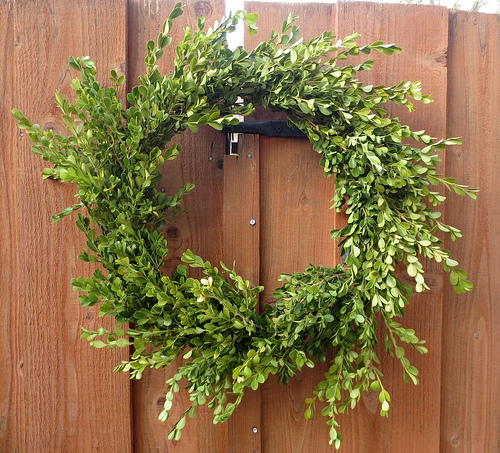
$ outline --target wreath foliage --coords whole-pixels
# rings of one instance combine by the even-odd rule
[[[390,101],[414,110],[411,99],[431,103],[431,97],[422,94],[420,81],[405,81],[393,86],[364,85],[356,79],[357,72],[371,69],[373,61],[341,66],[340,62],[352,56],[378,51],[388,55],[401,51],[397,46],[379,41],[360,47],[357,33],[333,43],[334,35],[328,32],[308,41],[303,41],[291,15],[283,24],[282,30],[249,51],[241,47],[230,51],[226,37],[241,19],[255,32],[257,15],[240,11],[205,30],[203,18],[196,29],[188,29],[177,47],[173,70],[167,76],[158,71],[157,62],[172,39],[168,33],[175,18],[183,13],[179,3],[173,9],[156,41],[147,42],[146,72],[127,96],[127,109],[118,94],[125,77],[111,70],[112,87],[103,87],[96,79],[96,68],[90,58],[70,58],[70,66],[82,76],[71,83],[77,98],[72,103],[57,92],[56,97],[68,135],[60,135],[30,122],[19,110],[12,111],[33,142],[33,151],[54,165],[43,170],[43,177],[77,184],[79,201],[53,217],[54,222],[83,207],[76,222],[87,238],[87,247],[78,258],[101,265],[92,276],[73,279],[82,306],[99,305],[101,315],[116,318],[116,329],[84,330],[82,335],[96,348],[133,347],[130,359],[115,367],[139,380],[146,368],[164,368],[183,358],[170,380],[160,420],[167,420],[178,389],[186,381],[191,403],[169,433],[169,438],[179,440],[188,415],[193,416],[201,404],[213,409],[215,423],[226,421],[242,400],[246,388],[256,389],[274,374],[285,383],[304,367],[326,359],[326,351],[333,350],[330,366],[306,400],[305,419],[320,411],[330,426],[330,444],[340,447],[337,415],[355,407],[364,391],[378,391],[381,416],[389,411],[390,397],[384,386],[375,347],[382,334],[387,353],[400,360],[405,378],[417,383],[418,370],[408,361],[403,344],[425,353],[424,342],[396,319],[402,316],[412,290],[419,292],[429,289],[425,281],[423,257],[441,263],[458,293],[472,289],[466,274],[442,247],[442,236],[461,237],[460,230],[440,222],[440,213],[432,209],[446,199],[433,187],[440,184],[457,193],[475,197],[475,191],[438,174],[438,151],[460,142],[457,138],[439,140],[421,131],[413,131],[381,106]],[[331,268],[310,265],[305,271],[281,276],[282,285],[274,294],[275,301],[260,314],[255,310],[262,287],[254,287],[227,265],[215,266],[187,249],[182,256],[183,262],[171,276],[161,272],[169,248],[161,230],[167,216],[179,215],[182,197],[195,187],[187,182],[176,194],[163,194],[156,187],[163,161],[177,158],[180,148],[168,143],[176,134],[208,125],[218,130],[238,122],[238,115],[250,115],[256,105],[287,113],[290,123],[305,133],[320,158],[326,176],[335,175],[334,209],[347,215],[346,227],[331,232],[346,259],[344,264]],[[405,285],[395,272],[400,262],[415,284]]]

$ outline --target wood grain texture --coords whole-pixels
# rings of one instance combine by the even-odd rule
[[[224,204],[223,230],[224,234],[223,249],[223,257],[226,264],[230,266],[235,262],[237,272],[254,285],[259,285],[260,249],[260,171],[259,162],[260,158],[259,139],[258,135],[245,135],[239,134],[239,157],[226,155],[224,159]],[[228,453],[238,453],[242,452],[255,453],[261,452],[261,391],[248,389],[245,398],[233,415],[229,422],[229,446]]]
[[[431,290],[422,295],[414,296],[403,320],[403,325],[415,329],[418,336],[427,341],[429,354],[422,356],[410,350],[408,357],[420,371],[421,383],[416,387],[403,381],[401,367],[397,361],[388,359],[381,349],[380,355],[384,357],[383,370],[392,397],[391,412],[387,420],[377,416],[376,398],[365,398],[361,409],[352,420],[347,416],[345,426],[349,426],[348,438],[345,443],[346,448],[355,452],[407,452],[418,453],[439,451],[440,423],[440,409],[442,314],[442,307],[444,295],[443,274],[438,264],[425,265],[427,279]],[[359,75],[363,82],[377,84],[394,84],[404,80],[422,80],[423,91],[432,95],[436,102],[425,105],[418,102],[416,112],[411,113],[398,106],[390,106],[390,111],[415,130],[425,129],[433,136],[442,137],[446,136],[446,103],[447,75],[446,58],[448,42],[448,12],[447,8],[418,5],[397,5],[366,3],[341,3],[339,7],[334,28],[341,37],[356,31],[361,32],[363,44],[379,40],[395,43],[402,48],[402,53],[389,56],[378,54],[368,56],[375,61],[374,70]],[[443,162],[441,170],[446,170]]]
[[[223,238],[222,227],[222,213],[224,135],[209,128],[205,128],[196,134],[186,133],[174,141],[181,144],[181,155],[174,161],[170,161],[164,166],[160,189],[173,194],[186,182],[193,182],[197,188],[184,198],[185,213],[166,225],[165,232],[169,247],[169,254],[166,261],[165,272],[171,271],[179,264],[182,252],[187,248],[215,263],[222,259]],[[166,370],[153,370],[146,373],[141,380],[133,383],[134,432],[134,453],[167,452],[191,453],[199,452],[216,453],[228,450],[228,424],[212,425],[212,412],[201,407],[196,418],[188,420],[180,442],[167,441],[167,433],[188,403],[187,393],[182,393],[175,402],[170,424],[158,421],[158,415],[163,407],[165,391],[165,380],[173,373],[173,366]],[[163,1],[149,0],[128,0],[128,79],[130,88],[144,71],[144,58],[147,40],[156,38],[164,21],[176,2],[172,0]],[[208,24],[219,19],[225,14],[223,0],[209,1],[187,1],[184,16],[175,21],[172,32],[173,44],[167,47],[160,63],[160,69],[165,72],[171,69],[176,44],[181,40],[186,26],[195,27],[198,17],[205,16]]]
[[[395,84],[404,79],[422,81],[425,93],[431,93],[437,101],[430,105],[419,105],[416,113],[410,115],[401,108],[391,107],[390,111],[416,130],[424,129],[441,138],[446,132],[446,62],[448,14],[446,8],[404,5],[384,5],[372,3],[340,3],[336,5],[310,4],[281,4],[246,2],[246,9],[260,13],[259,35],[246,37],[246,43],[252,46],[268,35],[271,29],[277,29],[290,10],[300,16],[299,23],[306,38],[331,29],[339,38],[357,31],[363,35],[360,42],[366,43],[381,39],[387,42],[394,42],[403,48],[403,53],[389,57],[377,54],[366,57],[376,61],[374,70],[360,75],[360,79],[367,83],[380,84]],[[333,185],[325,185],[318,165],[318,157],[310,152],[309,144],[291,140],[284,144],[280,140],[261,138],[262,191],[261,283],[269,287],[279,272],[299,270],[310,261],[319,264],[334,264],[333,244],[326,233],[343,219],[323,217]],[[389,419],[378,417],[378,402],[374,395],[365,396],[360,407],[343,418],[344,447],[348,452],[378,453],[407,451],[416,453],[438,451],[439,443],[441,334],[443,287],[441,273],[433,266],[427,266],[432,289],[425,295],[414,298],[405,318],[405,325],[416,329],[418,334],[429,342],[430,355],[423,357],[410,353],[410,357],[421,371],[422,383],[417,387],[403,383],[400,364],[384,357],[383,369],[394,400]],[[309,424],[302,419],[303,399],[321,376],[321,368],[300,376],[285,391],[276,383],[267,387],[263,395],[264,451],[283,452],[328,451],[325,420],[320,418]],[[296,148],[292,154],[284,155],[291,147]],[[310,158],[309,166],[301,159]],[[264,213],[270,213],[269,221]]]
[[[500,73],[498,69],[500,58],[500,16],[465,12],[452,12],[450,16],[450,38],[448,74],[448,136],[462,136],[463,145],[449,149],[447,156],[447,171],[461,182],[480,189],[478,199],[474,201],[451,195],[447,203],[447,221],[463,230],[464,238],[448,245],[460,263],[468,271],[475,289],[466,295],[456,295],[447,287],[444,311],[442,412],[441,453],[491,453],[500,451],[500,363],[500,307],[498,303],[500,262],[498,247],[500,236],[500,211],[498,203],[500,163],[499,144],[500,90]]]
[[[330,238],[329,232],[337,225],[334,211],[328,209],[333,191],[333,179],[324,178],[317,156],[306,141],[301,139],[285,139],[261,137],[261,283],[265,286],[264,303],[272,303],[271,294],[278,285],[278,274],[302,271],[310,264],[333,266],[339,262],[336,245]],[[326,369],[325,365],[317,364],[314,370],[305,369],[286,386],[274,380],[264,385],[262,400],[263,451],[276,453],[312,451],[326,451],[328,437],[325,419],[308,422],[303,419],[304,399],[310,395],[314,386],[322,377]]]
[[[98,325],[112,326],[110,322],[97,319],[97,310],[79,307],[69,280],[92,270],[76,259],[85,242],[70,218],[52,226],[49,216],[74,203],[74,187],[41,180],[42,160],[31,153],[29,139],[16,129],[9,112],[14,105],[43,127],[62,130],[53,96],[56,88],[69,95],[69,84],[73,76],[67,65],[70,56],[92,55],[103,79],[112,67],[125,71],[125,3],[121,0],[82,0],[70,2],[59,0],[39,1],[0,2],[0,23],[2,80],[0,84],[2,125],[0,135],[2,163],[2,206],[9,217],[2,216],[2,272],[8,269],[1,297],[2,322],[8,322],[8,336],[2,331],[2,356],[3,360],[0,450],[7,452],[129,452],[131,448],[130,425],[130,387],[127,375],[114,375],[112,368],[127,356],[127,350],[95,351],[79,338],[80,324],[92,328]]]
[[[297,376],[287,387],[272,381],[248,395],[229,423],[213,426],[208,409],[189,421],[180,444],[165,439],[170,426],[156,420],[164,401],[164,383],[173,370],[148,372],[132,389],[126,374],[112,374],[113,366],[128,355],[125,350],[92,350],[79,337],[79,326],[112,325],[97,318],[97,310],[79,307],[69,279],[91,272],[91,267],[75,259],[85,241],[69,219],[50,225],[50,216],[74,202],[72,187],[40,179],[43,162],[30,152],[30,142],[15,126],[9,110],[16,106],[43,126],[62,130],[53,96],[57,88],[67,95],[73,74],[67,68],[68,56],[91,55],[103,81],[112,67],[127,73],[129,89],[144,70],[144,43],[155,37],[176,0],[0,0],[0,220],[2,277],[0,281],[0,356],[5,362],[0,378],[0,453],[60,452],[145,453],[153,452],[202,453],[329,453],[325,419],[303,420],[304,400],[325,370],[320,365]],[[500,16],[449,11],[439,7],[366,3],[311,4],[246,2],[246,10],[260,13],[259,34],[245,38],[247,48],[268,37],[291,11],[298,14],[305,38],[329,29],[341,37],[356,31],[362,33],[362,44],[381,39],[402,46],[403,53],[389,57],[377,54],[366,57],[377,61],[373,70],[359,75],[365,83],[392,84],[404,79],[422,80],[424,92],[434,95],[434,104],[418,106],[412,115],[397,106],[389,109],[414,129],[425,129],[434,136],[463,136],[464,145],[446,151],[446,173],[481,189],[477,202],[451,195],[446,205],[446,221],[463,229],[464,239],[448,245],[476,284],[472,294],[456,296],[435,266],[428,267],[432,291],[414,298],[403,321],[429,343],[429,356],[409,355],[421,372],[422,383],[417,387],[402,382],[400,365],[383,355],[385,378],[393,397],[390,418],[379,418],[377,395],[365,395],[359,408],[342,420],[343,451],[354,453],[487,453],[500,452],[500,365],[500,310],[496,301],[500,257],[496,249],[500,236],[500,212],[496,198],[499,189],[498,124],[500,99],[499,46]],[[180,158],[165,165],[160,187],[170,194],[187,181],[196,183],[197,189],[185,198],[186,213],[164,227],[170,250],[165,271],[173,270],[186,247],[214,262],[236,260],[237,270],[252,282],[267,286],[262,302],[268,302],[279,273],[301,270],[310,263],[334,266],[339,261],[338,252],[328,233],[344,221],[328,208],[335,180],[323,178],[317,156],[305,140],[241,136],[240,158],[225,156],[223,135],[208,128],[197,134],[187,133],[177,139],[183,148]],[[166,72],[171,66],[171,57],[186,25],[194,25],[199,16],[207,16],[209,24],[224,14],[224,0],[188,0],[185,15],[174,23],[174,44],[166,49],[161,65]],[[184,392],[176,403],[177,415],[188,402]],[[260,111],[255,118],[269,118]]]
[[[324,178],[317,155],[306,140],[260,137],[261,204],[260,279],[265,288],[263,303],[271,303],[273,290],[280,284],[277,280],[279,274],[304,270],[311,263],[330,266],[337,264],[339,258],[335,243],[330,238],[329,233],[340,219],[329,208],[334,188],[333,179]],[[317,365],[315,369],[304,370],[285,387],[274,379],[264,384],[262,388],[262,452],[281,453],[323,451],[327,448],[328,431],[323,419],[308,423],[303,417],[304,399],[310,395],[313,387],[321,378],[325,370],[325,365]],[[263,39],[267,39],[272,29],[279,29],[289,12],[315,19],[301,21],[303,37],[309,38],[330,28],[335,6],[323,4],[300,5],[247,2],[244,9],[260,14],[258,35],[245,36],[245,45],[252,48]],[[270,119],[269,113],[260,111],[256,116],[260,119]]]
[[[17,180],[15,144],[16,140],[16,132],[14,120],[9,111],[14,99],[14,74],[13,3],[1,2],[0,7],[0,157],[0,209],[3,214],[0,218],[0,232],[2,239],[2,244],[0,248],[0,262],[2,273],[0,280],[0,331],[2,335],[0,342],[0,356],[8,366],[4,366],[3,371],[0,375],[0,429],[0,449],[10,448],[16,441],[13,434],[12,413],[15,408],[12,396],[13,384],[17,370],[13,362],[15,345],[10,340],[14,335],[14,330],[11,326],[12,312],[18,300],[17,296],[19,283],[18,274],[19,262],[16,247],[19,243],[17,223]]]
[[[193,182],[197,188],[183,200],[186,211],[174,221],[167,224],[164,232],[168,242],[170,254],[166,262],[165,273],[173,270],[180,262],[180,256],[185,249],[189,248],[215,264],[222,259],[222,200],[223,178],[222,162],[224,147],[222,134],[205,128],[196,135],[187,133],[180,138],[182,148],[181,155],[177,160],[168,162],[164,168],[160,187],[168,193],[173,193],[186,182]],[[148,370],[140,381],[133,381],[134,445],[134,453],[145,452],[173,452],[186,453],[204,451],[208,453],[216,453],[227,450],[227,424],[212,425],[213,413],[204,407],[199,408],[195,419],[189,419],[183,431],[183,438],[178,442],[167,440],[167,434],[172,424],[159,422],[158,415],[164,406],[165,382],[175,370],[171,367],[166,370]],[[180,392],[175,402],[171,418],[173,424],[189,404],[187,393]]]

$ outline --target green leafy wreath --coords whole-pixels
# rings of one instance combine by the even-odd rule
[[[475,191],[438,174],[439,157],[435,152],[460,142],[456,137],[440,141],[422,131],[413,131],[381,107],[388,100],[415,110],[410,98],[427,103],[431,97],[422,94],[420,82],[405,81],[393,86],[364,85],[356,79],[356,72],[371,69],[373,61],[339,67],[340,60],[377,51],[389,55],[401,49],[379,41],[359,47],[356,33],[334,43],[330,31],[304,42],[290,15],[280,31],[252,50],[229,49],[226,37],[242,19],[254,33],[257,16],[240,11],[205,30],[203,18],[195,30],[187,28],[177,49],[173,70],[167,76],[159,72],[157,62],[172,39],[169,33],[173,20],[182,14],[182,4],[176,4],[157,39],[147,43],[146,72],[127,96],[129,106],[125,109],[118,93],[125,77],[111,70],[112,87],[103,87],[96,79],[96,68],[90,58],[70,58],[70,65],[82,75],[71,83],[77,97],[72,103],[57,92],[56,97],[68,135],[60,135],[30,122],[18,109],[12,112],[33,142],[33,151],[55,165],[43,171],[43,177],[77,184],[79,202],[52,217],[55,221],[83,207],[76,224],[85,233],[88,248],[78,258],[101,265],[92,276],[73,279],[82,306],[99,305],[101,315],[116,318],[116,329],[83,330],[83,335],[95,348],[132,347],[131,358],[115,367],[139,380],[145,369],[170,367],[180,355],[184,360],[170,379],[160,420],[167,420],[179,387],[186,381],[191,403],[173,427],[168,438],[179,440],[188,415],[193,416],[201,404],[213,409],[215,423],[226,421],[239,405],[247,388],[255,390],[273,374],[286,383],[304,367],[326,359],[326,351],[333,350],[330,366],[307,400],[304,416],[309,420],[318,409],[330,425],[330,445],[340,447],[337,415],[355,407],[364,391],[378,391],[381,416],[389,412],[390,395],[384,387],[375,346],[382,331],[387,353],[400,359],[405,379],[418,383],[418,370],[406,359],[404,343],[425,354],[424,342],[395,319],[402,316],[413,288],[419,293],[429,288],[425,281],[422,257],[441,263],[457,293],[472,289],[466,274],[442,247],[442,231],[453,240],[461,236],[459,230],[440,221],[440,214],[429,206],[439,206],[446,198],[431,187],[441,184],[457,193],[475,197]],[[279,277],[283,284],[274,294],[275,301],[258,314],[256,307],[262,287],[254,287],[222,262],[219,269],[187,249],[182,256],[183,262],[171,276],[161,272],[169,248],[161,230],[166,217],[179,214],[182,197],[195,186],[186,183],[176,194],[166,195],[155,188],[163,161],[177,158],[179,145],[165,147],[176,134],[208,125],[218,130],[253,112],[256,105],[286,113],[291,124],[305,133],[320,158],[326,176],[336,175],[332,208],[347,215],[347,226],[330,232],[346,257],[345,264],[334,267],[309,266],[305,271]],[[404,266],[415,285],[403,284],[396,272],[398,262]]]

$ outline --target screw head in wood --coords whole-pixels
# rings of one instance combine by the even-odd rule
[[[249,223],[251,226],[255,226],[256,225],[256,221],[255,219],[251,219],[250,218]]]

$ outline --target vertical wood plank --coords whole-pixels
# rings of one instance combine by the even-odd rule
[[[261,282],[265,287],[263,298],[265,303],[271,302],[274,289],[279,285],[277,278],[279,274],[304,270],[310,264],[333,266],[338,263],[338,251],[329,234],[339,219],[329,207],[334,188],[334,181],[324,177],[318,156],[305,139],[293,139],[260,137],[261,195],[261,237],[260,242]],[[325,365],[318,364],[314,369],[304,370],[286,386],[273,379],[262,386],[262,452],[280,453],[328,451],[328,430],[324,419],[311,422],[306,421],[303,416],[305,398],[311,395],[313,387],[322,377],[326,369]],[[258,34],[245,36],[245,45],[249,48],[254,47],[261,41],[268,38],[272,29],[278,30],[290,11],[304,18],[300,21],[303,37],[309,38],[330,28],[335,6],[323,4],[288,4],[245,2],[245,10],[260,13]],[[269,113],[260,111],[257,119],[270,119]]]
[[[376,60],[374,70],[358,75],[365,83],[394,84],[404,79],[422,81],[425,92],[433,95],[437,101],[430,105],[418,105],[417,112],[410,114],[395,106],[389,110],[415,129],[424,129],[441,138],[446,132],[446,62],[448,14],[446,8],[405,5],[386,5],[371,3],[340,3],[336,6],[313,4],[281,4],[246,2],[246,9],[260,13],[260,33],[255,37],[249,36],[245,41],[252,46],[269,35],[270,29],[277,29],[290,10],[300,16],[299,23],[306,38],[330,29],[340,38],[354,32],[362,33],[361,43],[366,43],[381,39],[387,42],[394,42],[403,48],[403,53],[389,57],[376,54],[363,58]],[[441,335],[443,287],[442,275],[435,266],[427,266],[432,289],[425,295],[414,298],[404,319],[405,325],[415,328],[418,334],[429,342],[430,355],[423,357],[410,353],[410,358],[421,371],[422,382],[417,388],[403,382],[400,365],[383,354],[385,379],[394,397],[389,419],[378,417],[378,402],[374,395],[366,395],[358,409],[343,418],[344,448],[351,452],[408,452],[439,451]],[[309,261],[320,264],[335,264],[332,243],[323,233],[343,222],[341,218],[330,219],[321,217],[327,206],[327,196],[332,193],[331,183],[322,189],[317,185],[324,184],[319,170],[313,173],[319,157],[309,151],[310,146],[293,141],[285,145],[277,139],[261,138],[262,187],[262,230],[261,283],[269,287],[279,272],[300,270]],[[302,420],[303,399],[321,376],[321,368],[298,377],[299,383],[292,382],[288,396],[277,384],[271,385],[263,395],[264,450],[272,447],[272,452],[328,451],[326,428],[320,416],[310,424]],[[304,202],[311,207],[305,210],[300,220],[291,220]],[[287,237],[297,242],[279,249],[277,245]],[[297,148],[294,154],[283,156],[284,149]],[[301,159],[309,152],[310,168]],[[273,195],[273,190],[279,190],[283,193]],[[267,213],[273,221],[266,223]],[[308,184],[302,193],[299,188]],[[318,242],[325,237],[325,244]]]
[[[349,430],[345,445],[353,451],[366,452],[376,451],[420,453],[424,451],[439,451],[440,422],[441,350],[442,326],[442,307],[444,295],[443,273],[438,264],[430,264],[425,266],[431,290],[422,295],[414,296],[403,319],[403,324],[416,330],[418,336],[427,341],[429,353],[424,356],[409,350],[408,357],[420,371],[421,383],[417,386],[403,382],[401,366],[397,361],[389,359],[380,347],[380,354],[384,359],[383,368],[385,379],[392,394],[391,413],[387,419],[379,418],[376,398],[364,398],[364,406],[351,421],[344,424]],[[340,4],[334,27],[340,37],[356,31],[361,33],[363,42],[382,40],[395,43],[403,49],[401,53],[389,57],[378,54],[368,57],[376,61],[373,70],[359,75],[364,83],[383,84],[394,84],[404,80],[422,80],[423,91],[432,95],[436,102],[425,105],[417,102],[417,112],[410,113],[402,106],[390,106],[390,112],[400,117],[404,124],[408,124],[415,130],[425,129],[433,136],[442,137],[446,135],[447,48],[448,44],[448,9],[441,7],[414,5],[397,5],[366,3]],[[443,162],[441,171],[445,171]]]
[[[272,303],[271,294],[279,284],[277,277],[282,273],[289,273],[304,270],[310,263],[334,267],[338,262],[338,251],[329,234],[336,222],[334,211],[328,209],[333,191],[333,179],[326,179],[318,162],[318,157],[305,140],[261,137],[261,189],[262,193],[261,210],[261,281],[265,286],[264,298],[266,303]],[[326,368],[325,364],[317,364],[314,369],[304,369],[286,386],[274,379],[263,386],[262,422],[263,426],[263,452],[277,452],[327,451],[328,430],[324,419],[308,422],[303,418],[304,399],[311,395],[314,385],[321,380]]]
[[[111,326],[111,322],[97,319],[97,310],[79,307],[70,283],[70,278],[89,273],[91,268],[76,259],[84,244],[82,236],[70,219],[51,226],[50,216],[74,202],[74,187],[41,180],[42,161],[31,153],[29,139],[17,130],[9,117],[11,108],[15,106],[46,128],[62,129],[53,97],[55,89],[70,95],[69,84],[74,75],[68,68],[69,55],[90,55],[95,60],[103,80],[112,68],[125,71],[125,2],[121,0],[81,0],[70,2],[59,0],[41,1],[0,2],[1,64],[2,70],[1,101],[2,205],[9,218],[2,217],[1,232],[4,239],[1,265],[9,277],[0,306],[9,324],[7,335],[2,331],[2,349],[7,351],[5,367],[10,370],[2,374],[2,389],[7,389],[7,405],[3,399],[0,435],[0,450],[8,452],[56,451],[101,452],[129,452],[131,448],[130,427],[130,387],[127,375],[114,375],[112,368],[127,356],[127,350],[95,351],[79,338],[81,324],[91,328],[97,325]]]
[[[15,338],[15,331],[11,327],[11,313],[17,301],[18,285],[17,271],[19,264],[16,246],[19,242],[16,222],[17,216],[17,180],[15,144],[16,128],[8,107],[13,105],[14,92],[13,88],[14,66],[13,2],[0,2],[0,69],[0,145],[0,209],[3,214],[0,217],[0,234],[2,238],[2,245],[0,249],[0,264],[2,271],[2,276],[0,280],[0,331],[2,335],[0,342],[0,355],[6,365],[0,375],[0,447],[11,452],[16,443],[11,420],[12,413],[15,409],[12,395],[14,391],[13,384],[17,370],[14,361],[14,350],[15,344],[10,340]]]
[[[466,12],[452,12],[450,16],[448,83],[448,136],[462,136],[463,146],[449,149],[447,156],[447,168],[450,175],[456,176],[460,182],[480,188],[478,199],[474,201],[451,195],[447,203],[447,222],[462,229],[464,238],[456,243],[450,243],[449,247],[469,274],[475,286],[473,291],[465,295],[456,295],[447,287],[444,311],[442,420],[441,452],[495,452],[500,450],[500,368],[499,359],[500,329],[500,307],[498,303],[500,262],[497,243],[500,239],[500,211],[498,205],[500,158],[498,151],[500,106],[500,73],[498,69],[500,58],[500,16]]]
[[[226,155],[224,159],[224,211],[223,230],[224,234],[223,249],[223,255],[225,263],[230,266],[235,260],[237,272],[254,285],[259,285],[259,273],[260,259],[259,255],[261,222],[260,215],[260,198],[259,137],[255,135],[239,135],[239,157]],[[261,394],[260,389],[254,391],[248,389],[242,402],[229,421],[229,446],[228,453],[261,453]]]
[[[224,135],[209,128],[204,128],[198,134],[186,133],[174,141],[181,144],[181,153],[178,159],[165,163],[160,188],[168,193],[175,193],[185,182],[193,182],[197,188],[183,199],[186,212],[167,225],[164,232],[168,242],[169,254],[166,261],[165,272],[171,271],[179,264],[182,252],[187,248],[215,263],[221,260],[223,243],[222,222],[223,214],[222,210]],[[158,415],[163,407],[166,381],[173,371],[173,366],[167,370],[149,370],[140,381],[133,382],[134,434],[134,453],[167,452],[191,453],[199,452],[216,453],[228,451],[228,424],[212,425],[213,413],[205,408],[200,408],[196,419],[189,419],[180,442],[169,441],[166,436],[172,424],[159,422]],[[152,0],[128,0],[128,77],[130,89],[144,70],[144,57],[147,40],[156,38],[164,21],[177,1],[171,0],[160,1]],[[167,73],[171,68],[176,44],[182,39],[185,26],[196,26],[198,17],[204,16],[210,24],[224,15],[224,0],[206,1],[187,1],[183,17],[175,21],[172,32],[173,44],[167,47],[160,63],[161,70]],[[187,393],[182,393],[175,402],[171,419],[173,423],[188,404]]]

